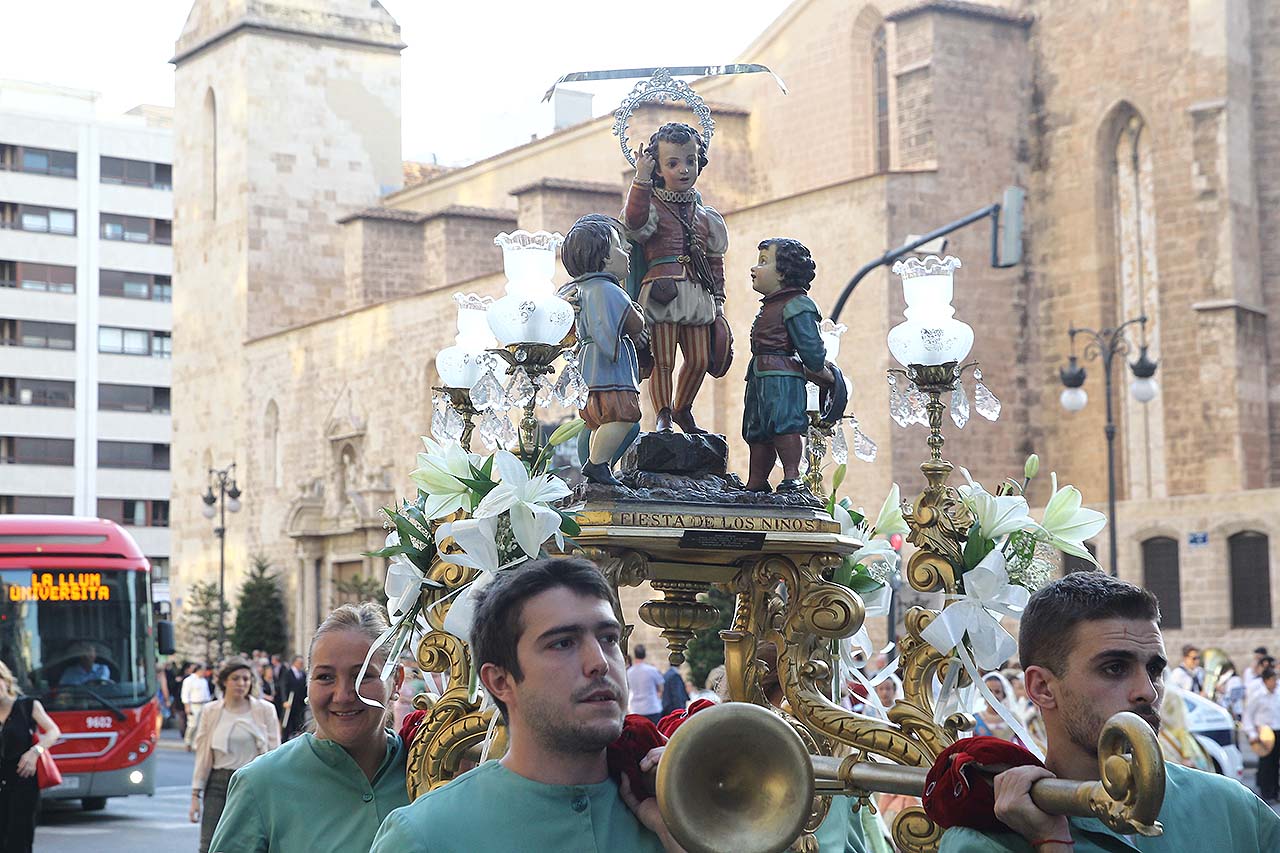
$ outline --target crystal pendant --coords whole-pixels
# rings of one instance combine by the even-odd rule
[[[567,407],[580,410],[586,407],[589,394],[589,388],[585,380],[575,367],[566,388],[564,402]]]
[[[970,403],[962,382],[957,380],[951,395],[950,408],[951,418],[958,428],[963,429],[970,419]]]
[[[837,423],[830,441],[830,447],[833,459],[838,464],[846,464],[848,460],[849,449],[843,423]]]
[[[1001,402],[982,381],[982,374],[980,369],[975,368],[974,376],[975,380],[974,407],[979,415],[991,421],[997,420],[1001,412]]]
[[[517,428],[510,419],[503,417],[502,424],[497,439],[500,445],[507,449],[515,449],[519,443],[519,434]]]
[[[486,447],[490,450],[496,450],[499,446],[499,436],[504,432],[504,425],[509,424],[509,419],[493,411],[488,411],[481,420],[477,429]]]
[[[927,427],[929,423],[927,405],[929,401],[928,396],[919,390],[913,383],[907,395],[908,409],[908,424],[917,423]]]
[[[865,462],[874,462],[877,456],[878,450],[876,443],[861,431],[859,424],[855,420],[853,428],[853,451],[855,456],[859,459]]]
[[[479,411],[498,412],[505,412],[510,406],[506,393],[491,366],[471,390],[472,405]]]
[[[890,387],[890,399],[889,403],[891,416],[898,425],[904,428],[910,425],[913,420],[910,406],[907,399],[900,391],[897,383],[897,379],[893,374],[889,374],[887,380]]]
[[[524,408],[534,397],[536,389],[525,370],[518,369],[513,371],[506,389],[506,395],[511,404],[518,408]]]
[[[448,439],[444,428],[444,422],[447,410],[453,407],[446,400],[443,394],[435,394],[432,399],[432,413],[430,429],[431,436],[438,441],[442,442]]]
[[[554,392],[554,385],[550,374],[544,374],[537,377],[535,381],[537,388],[537,406],[547,409],[559,401]]]
[[[463,435],[466,426],[464,418],[457,409],[450,405],[441,419],[442,425],[442,431],[445,437],[451,441],[460,441]]]

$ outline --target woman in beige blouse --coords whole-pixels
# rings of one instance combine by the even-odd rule
[[[192,796],[189,817],[192,822],[201,821],[200,853],[208,853],[210,840],[223,811],[228,784],[233,772],[249,763],[258,756],[278,747],[281,742],[280,724],[273,705],[253,696],[255,681],[251,663],[242,657],[234,657],[227,660],[218,672],[217,683],[223,698],[206,705],[201,716],[195,742],[195,761]]]

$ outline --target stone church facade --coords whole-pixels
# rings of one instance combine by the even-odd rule
[[[1144,407],[1128,397],[1128,374],[1116,360],[1119,573],[1159,592],[1169,623],[1168,643],[1222,644],[1235,656],[1273,639],[1280,484],[1280,401],[1268,378],[1280,353],[1267,313],[1280,284],[1280,174],[1280,9],[1259,0],[1134,3],[797,0],[739,56],[774,68],[791,88],[785,97],[762,75],[713,78],[697,85],[718,122],[700,191],[729,223],[726,309],[743,349],[755,306],[748,275],[760,239],[784,235],[805,241],[819,263],[813,297],[827,310],[855,269],[893,246],[998,200],[1009,184],[1027,189],[1023,264],[994,270],[986,224],[953,234],[948,251],[966,262],[956,277],[956,315],[974,326],[985,380],[1005,404],[1001,420],[948,429],[947,455],[989,485],[1020,470],[1026,453],[1039,452],[1046,474],[1030,493],[1033,506],[1047,500],[1050,469],[1102,507],[1107,495],[1102,366],[1088,360],[1090,405],[1071,415],[1057,404],[1071,325],[1100,328],[1142,312],[1162,394]],[[176,47],[173,554],[174,602],[192,581],[217,577],[217,544],[199,510],[208,468],[236,460],[245,504],[227,531],[229,599],[256,553],[283,570],[295,645],[300,649],[345,578],[382,576],[382,562],[361,556],[384,538],[377,508],[406,492],[418,436],[429,431],[434,354],[454,339],[454,291],[501,295],[504,278],[494,235],[519,228],[565,231],[581,213],[618,211],[629,174],[605,116],[401,189],[399,27],[376,2],[197,0]],[[908,495],[920,487],[925,431],[899,428],[888,417],[885,336],[904,308],[896,278],[881,268],[862,283],[840,320],[849,325],[839,362],[855,383],[854,412],[881,452],[873,465],[852,461],[846,489],[857,504],[876,507],[893,481]],[[705,385],[697,418],[731,437],[734,470],[745,468],[745,448],[736,445],[744,387],[740,368]],[[685,112],[665,105],[637,112],[632,141]],[[1092,544],[1105,561],[1106,532]]]

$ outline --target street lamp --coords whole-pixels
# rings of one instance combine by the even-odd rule
[[[1086,405],[1089,397],[1083,387],[1086,377],[1086,371],[1075,354],[1076,335],[1085,335],[1084,359],[1101,359],[1104,371],[1106,402],[1106,416],[1105,433],[1107,444],[1108,478],[1109,570],[1112,577],[1117,575],[1116,491],[1115,474],[1114,443],[1116,428],[1114,423],[1112,361],[1117,354],[1122,357],[1130,352],[1130,345],[1124,334],[1126,328],[1137,323],[1144,332],[1147,319],[1145,315],[1124,322],[1115,328],[1092,329],[1071,327],[1069,333],[1072,349],[1067,365],[1059,370],[1064,389],[1060,398],[1063,408],[1071,412],[1080,412]],[[1144,404],[1155,398],[1159,388],[1153,377],[1157,369],[1157,363],[1149,358],[1147,344],[1143,343],[1139,347],[1139,357],[1129,365],[1134,378],[1130,384],[1130,391],[1135,400]]]
[[[223,656],[225,632],[225,596],[224,592],[225,574],[225,519],[227,510],[233,513],[240,511],[241,506],[240,497],[242,493],[235,481],[235,464],[233,461],[227,468],[221,469],[208,468],[209,484],[202,498],[203,503],[202,514],[206,519],[213,519],[215,515],[219,515],[219,522],[213,531],[220,541],[219,570],[218,650],[219,659]],[[213,491],[215,483],[218,487],[217,494]]]

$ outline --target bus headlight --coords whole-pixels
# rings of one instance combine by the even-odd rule
[[[130,773],[128,778],[131,783],[136,785],[141,784],[144,778],[144,774],[140,770],[135,770]]]

